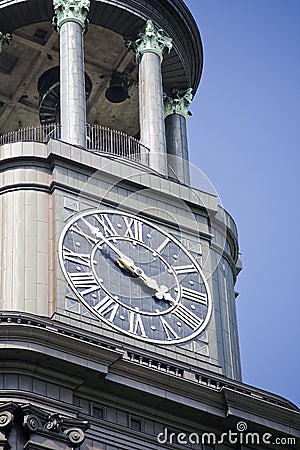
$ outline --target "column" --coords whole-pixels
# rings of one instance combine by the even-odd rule
[[[86,29],[87,23],[87,16],[90,4],[90,0],[53,0],[55,15],[53,19],[54,28],[60,33],[60,113],[62,130],[61,135],[62,140],[71,144],[86,147],[86,108],[85,87],[84,64],[83,39],[83,33]]]
[[[165,121],[168,168],[168,173],[169,177],[175,179],[184,184],[190,185],[189,161],[188,154],[187,129],[186,123],[189,115],[190,115],[189,108],[192,98],[192,90],[190,87],[184,94],[180,94],[178,89],[174,89],[170,95],[164,95]]]
[[[151,20],[148,20],[144,28],[139,34],[135,42],[131,43],[136,53],[136,58],[139,64],[139,106],[140,128],[140,137],[142,144],[150,149],[149,160],[150,167],[162,174],[167,176],[166,140],[165,138],[162,79],[161,66],[163,58],[163,54],[166,49],[171,50],[172,46],[172,41],[170,37],[165,36],[162,30],[157,30],[154,26]]]

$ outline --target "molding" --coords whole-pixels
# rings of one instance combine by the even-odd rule
[[[14,342],[21,342],[20,335],[30,352],[30,341],[29,336],[34,336],[34,344],[37,340],[45,350],[45,342],[48,348],[60,345],[61,350],[67,348],[74,358],[75,349],[79,354],[86,354],[85,361],[82,359],[82,369],[86,369],[86,359],[88,358],[90,372],[97,371],[99,380],[99,373],[97,367],[93,367],[92,363],[93,355],[99,361],[99,357],[107,367],[105,379],[107,380],[114,374],[120,376],[125,373],[133,379],[135,378],[151,384],[163,386],[172,384],[173,388],[177,386],[182,392],[182,383],[191,387],[187,391],[195,392],[195,384],[202,390],[204,397],[213,392],[219,392],[226,388],[238,395],[243,395],[249,399],[266,402],[274,407],[278,406],[299,413],[299,409],[291,402],[279,396],[217,374],[210,371],[189,366],[179,363],[177,368],[176,362],[159,355],[144,351],[140,353],[135,347],[122,343],[116,343],[95,333],[82,331],[82,329],[47,318],[26,313],[2,312],[0,326],[5,343],[1,350],[11,352]],[[79,368],[78,362],[70,361],[70,367],[73,365]],[[160,371],[156,366],[157,362],[163,363]],[[60,360],[60,352],[56,352],[55,358]],[[37,351],[36,344],[32,349],[36,355]],[[79,369],[76,373],[76,378],[80,377]],[[151,365],[147,363],[147,358],[152,361]],[[170,369],[166,371],[166,367],[169,363]],[[26,361],[27,359],[25,352],[23,356]],[[22,359],[19,353],[18,360]],[[128,354],[134,354],[134,358]],[[18,369],[16,365],[14,372]]]

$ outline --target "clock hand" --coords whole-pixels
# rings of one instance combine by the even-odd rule
[[[126,263],[126,269],[128,264],[129,265],[134,265],[134,261],[128,257],[123,253],[108,239],[107,239],[99,229],[99,228],[94,226],[87,221],[83,218],[82,219],[82,220],[89,228],[92,234],[93,234],[98,238],[99,238],[119,256],[118,260],[116,261],[120,261],[123,266],[123,264],[125,265]]]
[[[134,264],[128,264],[126,260],[125,261],[121,258],[118,258],[117,262],[121,267],[125,268],[138,278],[141,279],[146,286],[156,291],[154,295],[157,299],[161,300],[163,299],[171,303],[175,303],[171,296],[168,292],[168,287],[164,285],[159,286],[157,282],[154,278],[148,277],[142,269]]]
[[[146,286],[156,291],[155,295],[159,300],[163,299],[171,303],[175,303],[171,296],[168,292],[168,288],[163,285],[159,286],[156,280],[152,278],[147,276],[141,268],[135,265],[133,260],[128,257],[115,246],[110,240],[105,237],[98,227],[96,227],[91,224],[82,217],[82,221],[87,225],[93,235],[94,234],[97,238],[99,238],[118,255],[117,263],[121,267],[125,268],[138,278],[142,280]]]
[[[124,267],[134,274],[135,276],[143,281],[146,286],[156,291],[154,295],[158,300],[164,300],[170,303],[170,305],[174,305],[176,303],[169,292],[168,293],[169,288],[167,286],[163,285],[159,286],[156,280],[147,276],[142,269],[137,266],[133,265],[129,265],[129,266],[123,261],[119,259],[118,258],[118,263],[121,263],[121,266]]]
[[[164,285],[161,285],[160,288],[156,289],[155,297],[160,300],[162,300],[162,299],[170,303],[170,305],[174,305],[176,303],[169,292],[166,291],[168,291],[168,287]]]
[[[156,280],[147,276],[141,268],[135,265],[133,261],[131,261],[128,265],[128,260],[121,258],[117,258],[117,262],[121,267],[125,268],[138,278],[142,280],[146,286],[155,290],[160,289]]]
[[[134,275],[142,280],[145,284],[147,286],[153,289],[157,289],[158,287],[156,280],[147,277],[142,269],[135,265],[133,260],[128,257],[115,246],[111,241],[112,240],[107,239],[99,229],[99,228],[94,226],[87,221],[82,217],[82,221],[87,225],[93,235],[94,234],[97,238],[100,238],[109,248],[115,252],[118,256],[117,262],[119,266],[125,268],[129,271]]]

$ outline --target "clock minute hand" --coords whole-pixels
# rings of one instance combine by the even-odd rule
[[[90,230],[92,234],[99,238],[118,255],[117,263],[121,267],[125,268],[138,278],[142,280],[146,286],[156,291],[155,296],[159,299],[163,299],[171,302],[170,294],[167,293],[168,288],[165,285],[159,286],[156,280],[152,278],[147,276],[141,268],[135,265],[133,260],[120,251],[109,239],[108,240],[98,228],[91,224],[82,217],[83,222],[87,225]]]
[[[105,237],[103,233],[99,230],[99,228],[94,226],[87,221],[83,218],[82,219],[82,220],[88,227],[93,235],[105,242],[105,244],[109,247],[118,255],[119,259],[118,260],[122,263],[120,264],[134,265],[134,261],[121,252],[110,240]]]
[[[142,280],[145,284],[147,286],[153,289],[158,289],[157,281],[146,276],[143,270],[134,264],[134,261],[122,252],[108,239],[107,239],[99,229],[99,228],[91,224],[82,217],[83,222],[87,225],[90,230],[92,234],[101,239],[109,248],[115,252],[118,256],[117,262],[119,266],[128,270],[134,275]]]

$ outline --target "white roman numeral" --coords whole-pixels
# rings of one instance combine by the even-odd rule
[[[175,338],[179,338],[179,337],[175,331],[172,328],[166,320],[161,316],[160,315],[160,320],[167,337],[167,340],[171,340]]]
[[[147,337],[142,320],[140,313],[133,311],[130,310],[129,313],[129,332],[131,333],[145,337]]]
[[[181,286],[181,295],[189,300],[193,301],[207,305],[207,294],[196,291],[185,287]]]
[[[104,316],[105,316],[110,313],[109,317],[108,318],[109,321],[113,322],[114,319],[117,313],[119,306],[119,304],[115,302],[112,298],[107,295],[94,306],[95,310],[100,314]]]
[[[101,225],[102,225],[104,233],[106,237],[111,236],[118,236],[118,232],[117,232],[107,214],[99,215],[100,214],[95,214],[95,216],[94,216]]]
[[[179,304],[177,308],[173,311],[173,314],[179,319],[187,325],[194,330],[195,330],[202,324],[203,320],[198,317],[191,311],[183,305]]]
[[[76,273],[69,273],[69,276],[74,286],[78,289],[85,289],[81,291],[80,292],[81,295],[86,295],[99,289],[100,289],[100,287],[96,281],[93,274],[90,272],[83,272],[79,273],[75,272]]]
[[[126,226],[126,230],[124,235],[125,237],[129,237],[133,239],[138,241],[143,242],[143,223],[133,218],[128,218],[127,216],[123,216],[123,219]]]
[[[90,256],[89,254],[77,253],[69,249],[65,246],[63,246],[63,258],[67,261],[69,261],[73,263],[82,265],[90,267]]]
[[[194,265],[190,264],[192,265],[173,266],[173,268],[175,272],[177,275],[181,274],[192,273],[197,272],[197,270]]]

